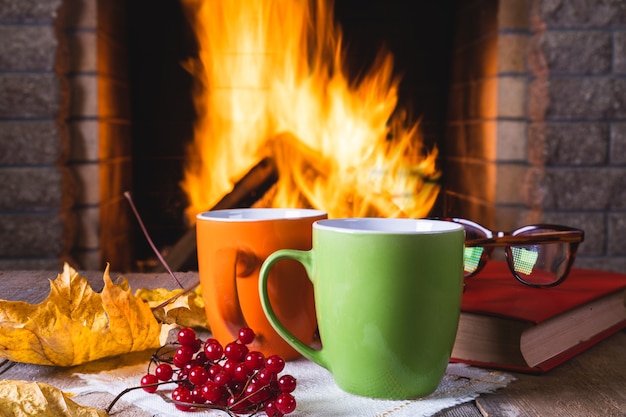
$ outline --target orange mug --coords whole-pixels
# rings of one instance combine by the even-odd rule
[[[260,300],[258,285],[260,267],[265,259],[272,253],[280,249],[310,250],[312,246],[312,225],[315,221],[328,218],[326,212],[310,209],[247,208],[241,209],[215,210],[198,214],[196,223],[199,276],[208,323],[214,336],[224,345],[236,339],[240,328],[251,327],[257,336],[250,348],[268,355],[277,354],[288,360],[297,358],[301,355],[279,336],[266,318]],[[317,326],[312,285],[302,265],[292,260],[286,260],[278,263],[272,270],[268,280],[268,292],[277,317],[304,343],[312,342]]]

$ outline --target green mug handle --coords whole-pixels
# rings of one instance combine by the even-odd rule
[[[323,352],[323,348],[319,350],[314,349],[301,341],[290,331],[282,324],[275,314],[270,302],[267,283],[270,270],[275,263],[282,259],[292,259],[302,264],[306,271],[308,277],[314,285],[312,270],[313,272],[313,250],[305,251],[289,249],[283,249],[275,252],[268,256],[261,267],[259,275],[259,292],[261,300],[261,304],[265,314],[272,326],[281,337],[298,352],[308,359],[329,370],[327,361]]]

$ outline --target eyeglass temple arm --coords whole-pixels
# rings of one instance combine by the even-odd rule
[[[488,246],[504,246],[527,245],[553,243],[557,242],[566,243],[580,243],[583,239],[582,233],[575,231],[551,231],[547,232],[541,232],[530,235],[515,236],[511,235],[506,235],[497,237],[469,239],[465,242],[465,247]]]

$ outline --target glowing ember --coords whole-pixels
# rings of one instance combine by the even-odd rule
[[[279,178],[268,205],[279,207],[313,207],[327,211],[330,217],[388,216],[424,217],[429,211],[437,196],[439,174],[435,166],[436,150],[425,152],[417,124],[407,125],[407,121],[393,116],[396,109],[398,81],[392,76],[393,60],[391,54],[381,53],[372,68],[357,82],[348,79],[344,70],[341,31],[334,23],[332,2],[320,0],[296,1],[272,0],[183,0],[198,39],[199,57],[186,65],[197,81],[194,96],[198,114],[194,142],[188,151],[188,160],[183,187],[189,198],[188,216],[192,223],[196,213],[209,209],[232,188],[233,184],[263,157],[271,155],[278,165]]]

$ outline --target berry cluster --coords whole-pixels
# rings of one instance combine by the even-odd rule
[[[219,409],[231,415],[252,414],[263,411],[270,417],[281,417],[294,411],[296,402],[292,394],[296,387],[296,379],[290,375],[279,376],[285,365],[284,359],[278,355],[264,356],[261,352],[249,350],[247,346],[256,338],[251,328],[242,328],[239,332],[238,339],[223,346],[217,340],[212,338],[205,341],[198,339],[195,331],[190,328],[183,328],[178,331],[177,341],[161,347],[153,357],[148,369],[148,373],[141,378],[140,386],[147,392],[156,392],[160,384],[175,382],[177,386],[171,393],[172,400],[179,410],[187,411],[204,408]],[[153,372],[149,371],[152,365],[156,365]]]

